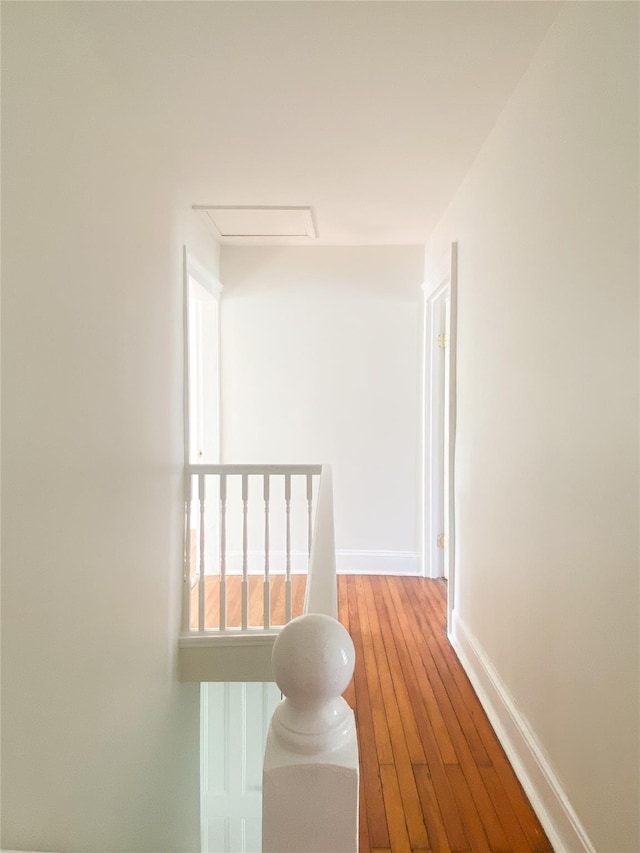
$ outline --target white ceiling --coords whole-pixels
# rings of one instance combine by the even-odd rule
[[[79,4],[96,40],[112,75],[119,80],[137,125],[131,132],[146,133],[162,159],[162,168],[171,169],[188,204],[219,206],[280,206],[313,208],[320,244],[415,244],[425,242],[463,178],[558,12],[559,4],[550,2],[401,2],[318,2],[198,2]],[[279,242],[308,244],[310,240],[291,237]]]

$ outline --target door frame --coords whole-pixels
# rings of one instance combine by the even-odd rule
[[[190,280],[196,282],[216,304],[217,371],[216,375],[218,435],[217,462],[221,457],[220,420],[220,341],[219,318],[219,303],[222,290],[222,283],[212,274],[190,253],[186,245],[183,248],[183,331],[184,345],[183,349],[184,367],[184,397],[183,401],[184,431],[184,454],[185,466],[190,460],[190,357],[189,346],[190,324]]]
[[[220,462],[221,442],[220,383],[221,379],[220,366],[220,348],[219,305],[222,288],[220,281],[188,251],[188,247],[183,245],[182,261],[183,288],[183,425],[185,474],[184,479],[184,495],[185,507],[183,537],[183,578],[182,631],[189,631],[189,601],[190,589],[197,581],[199,576],[197,559],[189,574],[193,506],[191,514],[188,510],[190,503],[191,479],[186,473],[186,467],[191,461],[190,375],[191,281],[195,282],[215,304],[217,361],[216,389],[217,393],[216,409],[217,435],[216,462]]]
[[[445,560],[448,574],[448,622],[450,626],[456,595],[455,461],[456,409],[457,280],[458,244],[453,242],[446,256],[430,278],[424,283],[423,393],[423,575],[432,578],[443,577]],[[438,346],[438,335],[442,333],[442,314],[447,296],[449,300],[448,359],[448,389],[444,389],[445,369],[444,351]],[[442,435],[445,419],[444,402],[448,399],[449,436],[448,449],[443,449]],[[437,536],[444,531],[445,514],[448,515],[448,543],[445,549],[437,549]],[[448,474],[447,506],[445,507],[444,471]]]

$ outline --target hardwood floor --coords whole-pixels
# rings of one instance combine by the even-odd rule
[[[264,589],[262,576],[249,575],[248,604],[248,623],[250,627],[261,627],[264,623]],[[205,575],[205,624],[207,629],[215,629],[219,627],[220,580],[218,575]],[[228,575],[227,580],[227,628],[241,628],[242,577],[237,575]],[[283,625],[285,621],[285,577],[280,574],[273,574],[270,580],[270,621],[273,626]],[[302,614],[306,584],[306,575],[292,575],[292,619]],[[198,628],[198,588],[197,583],[191,590],[190,622],[192,631]]]
[[[416,578],[339,576],[340,619],[350,632],[356,648],[356,675],[344,696],[356,712],[361,763],[360,853],[431,851],[539,853],[553,851],[446,636],[446,585],[442,582]]]
[[[360,758],[360,853],[464,853],[550,853],[551,847],[446,636],[446,583],[418,578],[339,575],[338,580],[339,616],[352,636],[356,651],[356,673],[344,696],[356,713]],[[206,627],[217,627],[219,615],[219,577],[206,577]],[[259,626],[263,621],[263,594],[262,577],[250,577],[249,624]],[[227,594],[227,624],[240,626],[241,578],[229,576]],[[284,622],[284,577],[273,575],[271,585],[271,624]],[[306,576],[292,577],[293,616],[302,613]],[[197,614],[197,587],[192,590],[192,613]]]

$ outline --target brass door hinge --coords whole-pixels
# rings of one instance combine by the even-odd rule
[[[439,534],[437,537],[437,547],[443,549],[447,547],[448,545],[448,537],[444,534]]]
[[[438,337],[438,346],[443,349],[449,344],[449,335],[445,334],[440,334]]]

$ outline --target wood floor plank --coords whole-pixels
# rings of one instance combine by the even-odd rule
[[[372,712],[375,734],[376,748],[380,765],[388,765],[393,764],[394,760],[388,724],[384,705],[380,700],[381,694],[380,677],[376,660],[364,591],[365,587],[361,577],[355,577],[355,583],[365,668],[369,691],[369,695],[376,698],[372,706]]]
[[[527,840],[528,848],[536,853],[545,853],[551,849],[548,839],[537,817],[531,807],[524,791],[505,756],[500,757],[492,757],[494,769],[500,781]],[[498,748],[501,753],[502,749],[498,744]]]
[[[484,823],[478,811],[461,768],[457,765],[447,765],[446,772],[461,814],[467,836],[471,840],[470,845],[472,853],[492,853],[491,848],[485,830]]]
[[[449,659],[449,672],[465,695],[465,701],[472,714],[473,721],[483,742],[493,768],[498,776],[510,806],[517,817],[526,837],[527,849],[538,850],[548,850],[548,841],[537,818],[533,812],[521,785],[516,778],[502,747],[498,741],[483,708],[478,701],[475,693],[450,644],[439,641],[443,650],[448,651]],[[446,587],[437,582],[429,588],[435,605],[431,613],[443,613],[446,602]],[[486,780],[489,774],[483,774]]]
[[[391,765],[385,765],[380,767],[383,793],[392,853],[410,853],[410,842],[405,820],[405,816],[395,767]]]
[[[388,821],[390,802],[404,809],[404,831],[409,838],[408,822],[411,817],[402,798],[401,781],[411,730],[420,738],[427,763],[411,763],[429,846],[434,850],[471,853],[510,851],[517,853],[552,850],[512,771],[445,633],[446,590],[441,583],[415,578],[359,578],[354,588],[359,600],[358,611],[363,616],[360,629],[370,633],[374,654],[368,653],[360,665],[379,669],[372,683],[382,691],[392,748],[396,752],[396,727],[407,715],[403,703],[411,702],[413,721],[404,729],[406,753],[400,745],[392,777],[386,765],[380,765]],[[389,826],[392,850],[400,841],[403,829]],[[442,739],[448,746],[442,747],[433,731],[436,719]],[[393,701],[384,699],[387,689],[395,693]],[[443,763],[443,752],[449,762]]]
[[[458,725],[450,729],[450,736],[459,742],[459,729],[471,751],[476,764],[488,766],[490,761],[483,743],[479,735],[464,699],[460,692],[456,680],[450,677],[450,671],[442,651],[441,644],[449,643],[443,631],[443,626],[436,624],[434,618],[428,618],[429,599],[421,587],[418,594],[421,600],[426,606],[427,613],[420,613],[416,623],[419,634],[430,636],[433,641],[428,646],[430,657],[438,678],[433,682],[443,689],[447,699],[441,694],[438,701],[445,703],[441,707],[451,707],[456,715]],[[410,602],[410,595],[407,589],[407,585],[403,583],[402,596],[407,607]],[[403,582],[412,579],[402,578]],[[458,743],[455,750],[458,751]]]
[[[372,584],[366,584],[364,588],[364,600],[368,611],[369,623],[380,682],[382,703],[385,709],[397,778],[404,811],[404,816],[410,843],[412,849],[427,849],[428,838],[414,776],[403,723],[395,690],[386,646],[382,640],[374,592]],[[424,751],[420,749],[420,754],[424,756]]]
[[[347,576],[338,576],[338,619],[351,635],[347,591]],[[345,699],[352,709],[355,708],[355,679],[352,679],[343,695]]]
[[[350,577],[344,580],[348,598],[348,607],[351,633],[356,653],[356,664],[354,676],[355,690],[355,710],[357,725],[360,759],[361,789],[361,802],[360,807],[366,818],[368,838],[372,846],[389,850],[390,845],[383,798],[372,711],[372,704],[366,674],[366,667],[362,644],[362,634],[360,625],[355,578]],[[361,847],[362,853],[366,853],[366,848]]]
[[[454,716],[454,705],[448,703],[449,684],[445,685],[441,678],[442,672],[442,666],[436,667],[439,679],[431,668],[431,677],[435,689],[439,694],[440,707],[447,707],[449,716],[448,725],[449,732],[455,745],[458,762],[463,769],[467,786],[476,806],[485,815],[486,831],[493,849],[498,850],[504,850],[507,846],[507,840],[493,805],[475,763],[476,756],[473,756],[464,731],[459,719]],[[434,661],[436,656],[432,646],[429,651]],[[458,807],[462,808],[462,803],[458,797]],[[484,764],[488,761],[482,752]],[[466,720],[468,729],[470,724]]]
[[[429,838],[430,846],[434,853],[453,853],[453,849],[450,845],[445,826],[435,793],[432,780],[427,766],[422,765],[417,765],[413,767]],[[457,851],[468,850],[468,846],[462,847],[456,847]]]
[[[262,577],[257,576],[249,578],[249,617],[248,622],[249,626],[258,627],[263,625],[264,601],[264,583]]]
[[[446,774],[443,758],[438,740],[451,744],[446,730],[446,725],[434,700],[434,717],[443,721],[439,735],[444,731],[445,737],[437,738],[432,728],[429,716],[420,716],[420,710],[424,707],[419,696],[414,705],[421,719],[421,735],[430,773],[432,777],[440,810],[444,818],[451,850],[462,851],[470,849],[469,844],[458,808]],[[401,632],[408,630],[408,619],[399,601],[396,601],[395,621]],[[419,658],[420,650],[415,644],[413,634],[409,633],[406,638],[411,649],[414,662]],[[388,578],[389,601],[394,600],[397,593],[395,579]],[[448,756],[452,764],[458,762],[452,744]],[[424,676],[423,687],[429,685],[428,677]]]
[[[406,624],[411,634],[414,651],[413,659],[418,671],[420,683],[427,689],[427,684],[433,693],[438,710],[438,714],[443,721],[443,727],[446,731],[446,738],[444,742],[453,748],[447,750],[447,763],[457,764],[459,760],[460,744],[466,740],[450,697],[448,687],[436,663],[434,656],[437,652],[429,636],[421,626],[421,619],[416,619],[413,613],[406,618]],[[401,585],[390,584],[391,595],[399,611],[406,610],[411,607],[411,601]]]
[[[285,622],[285,587],[283,575],[272,575],[271,582],[270,625],[283,625]]]
[[[381,641],[386,651],[386,656],[391,678],[391,688],[395,696],[411,762],[415,764],[425,764],[426,760],[415,714],[407,686],[397,646],[403,642],[399,635],[396,643],[396,634],[392,631],[385,604],[385,591],[384,578],[372,578],[376,612]]]
[[[432,624],[429,629],[432,634],[433,643],[430,648],[431,653],[454,710],[458,721],[451,718],[449,726],[451,735],[454,741],[459,765],[477,809],[483,816],[484,828],[492,850],[501,851],[511,849],[500,818],[479,771],[480,767],[489,765],[488,756],[462,698],[452,682],[448,669],[439,656],[439,646],[445,639],[435,635]]]
[[[438,595],[433,587],[421,591],[425,596],[425,600],[427,607],[428,624],[444,660],[447,665],[450,674],[466,704],[480,735],[487,731],[492,739],[494,733],[482,708],[479,704],[474,690],[466,674],[460,665],[454,650],[449,642],[445,632],[435,630],[436,621],[443,617]],[[432,618],[428,618],[429,609]]]
[[[242,624],[242,575],[227,575],[226,580],[226,628],[240,629]],[[262,575],[250,575],[248,579],[248,603],[249,615],[248,624],[252,627],[262,627],[264,617],[264,583]],[[220,598],[220,575],[205,575],[205,624],[207,629],[216,630],[220,624],[219,602]],[[271,599],[270,614],[271,624],[275,626],[284,624],[286,595],[285,576],[281,574],[273,574],[270,579],[271,589]],[[292,618],[302,614],[306,584],[306,575],[292,575]],[[197,583],[191,590],[190,596],[191,616],[191,629],[198,630],[198,588]]]
[[[399,602],[395,599],[393,585],[387,584],[387,578],[383,578],[386,590],[384,600],[389,634],[393,635],[396,647],[401,663],[402,673],[406,688],[410,696],[417,722],[421,731],[432,729],[444,763],[457,763],[457,757],[447,729],[446,723],[438,705],[433,689],[419,658],[419,649],[416,645],[414,637],[405,619],[396,619],[399,610]]]
[[[307,575],[292,575],[292,617],[295,618],[303,614],[304,610],[304,602],[306,590]]]
[[[494,767],[483,767],[478,769],[483,777],[484,783],[493,803],[509,842],[509,846],[513,851],[526,850],[529,845],[526,837],[516,814],[510,802]]]

